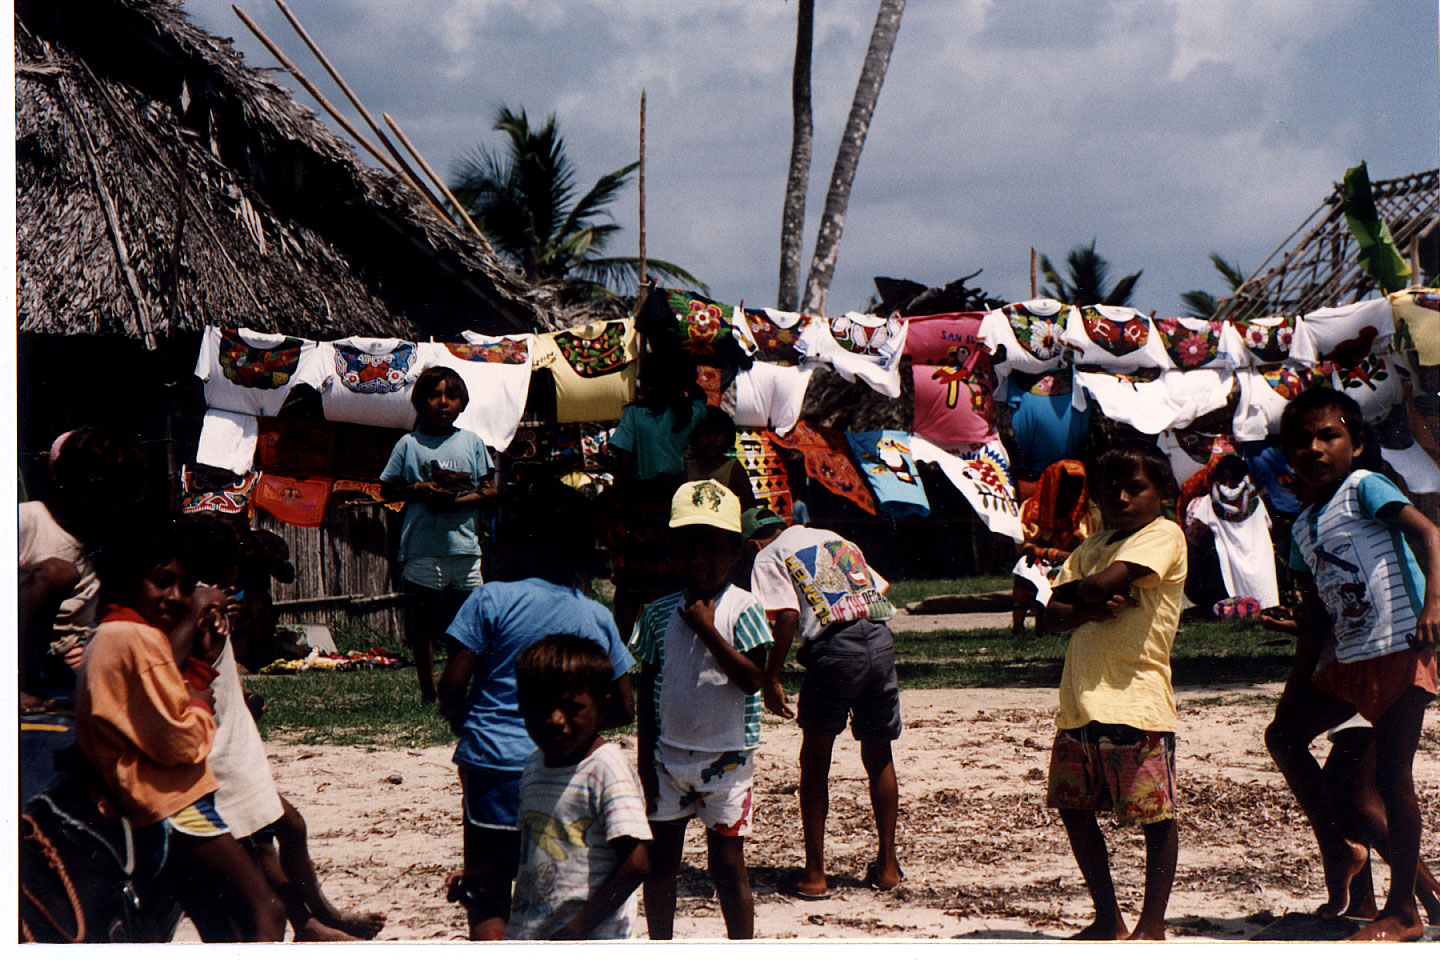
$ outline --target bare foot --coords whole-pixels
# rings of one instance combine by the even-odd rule
[[[1416,895],[1420,905],[1424,910],[1427,922],[1433,925],[1440,924],[1440,884],[1422,862],[1417,872]]]
[[[295,930],[294,942],[338,942],[357,941],[359,938],[325,924],[312,917],[300,927]]]
[[[865,883],[873,889],[882,892],[891,890],[898,886],[904,879],[904,873],[897,863],[882,866],[877,860],[869,864],[865,876]]]
[[[822,874],[817,877],[812,875],[806,870],[796,875],[793,884],[793,890],[803,898],[820,899],[828,897],[828,886],[826,877]]]
[[[1129,939],[1129,931],[1122,918],[1117,916],[1105,922],[1098,919],[1090,925],[1068,938],[1072,940],[1087,941],[1112,941]]]
[[[1412,903],[1408,910],[1399,914],[1384,914],[1347,938],[1349,942],[1411,942],[1419,940],[1424,935],[1424,925],[1420,918],[1419,912]]]
[[[1349,905],[1349,890],[1351,882],[1359,871],[1369,862],[1369,851],[1367,847],[1347,840],[1328,855],[1322,849],[1322,865],[1329,899],[1314,912],[1321,917],[1337,917],[1346,913]]]
[[[372,912],[344,911],[336,909],[322,918],[325,924],[356,939],[370,940],[375,938],[384,927],[386,922],[386,916],[380,913]]]

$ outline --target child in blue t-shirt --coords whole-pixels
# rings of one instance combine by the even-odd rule
[[[579,506],[565,505],[565,500],[579,495],[557,484],[558,490],[532,492],[532,502],[517,507],[516,535],[506,539],[516,555],[506,566],[518,579],[486,583],[472,592],[446,630],[450,656],[439,684],[439,707],[459,739],[453,758],[462,780],[464,871],[450,878],[448,898],[466,907],[471,940],[497,940],[504,937],[511,910],[511,883],[516,874],[520,845],[518,825],[520,779],[527,760],[537,747],[528,735],[517,698],[516,661],[525,650],[544,638],[559,635],[591,640],[613,663],[614,695],[600,729],[627,725],[633,718],[633,695],[627,674],[634,663],[607,608],[580,592],[579,586],[589,579],[593,537]]]
[[[456,613],[469,591],[481,583],[481,548],[476,532],[478,505],[495,494],[494,465],[480,436],[455,426],[455,420],[469,403],[468,390],[457,372],[447,367],[431,367],[419,374],[410,397],[417,412],[416,428],[396,444],[380,477],[386,499],[407,501],[397,559],[406,596],[404,628],[416,660],[422,703],[436,701],[433,659],[434,643]]]
[[[1279,426],[1287,462],[1310,496],[1292,529],[1291,564],[1299,576],[1302,597],[1298,649],[1320,650],[1304,715],[1322,730],[1358,713],[1375,726],[1375,785],[1383,802],[1389,829],[1391,881],[1387,900],[1378,917],[1351,937],[1354,941],[1418,940],[1425,930],[1414,898],[1422,823],[1411,772],[1427,705],[1437,694],[1436,642],[1440,637],[1440,531],[1384,476],[1358,467],[1357,459],[1366,448],[1360,407],[1350,397],[1326,387],[1304,392],[1286,406]],[[1266,742],[1276,754],[1276,725],[1300,727],[1293,715],[1281,716],[1290,698],[1284,698]],[[1423,570],[1405,539],[1408,534],[1424,548]],[[1294,787],[1294,772],[1276,757]]]

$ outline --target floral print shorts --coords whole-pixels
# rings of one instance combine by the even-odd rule
[[[1117,825],[1144,825],[1175,818],[1175,737],[1173,733],[1146,731],[1128,726],[1093,722],[1084,727],[1058,731],[1052,750],[1047,792],[1047,806],[1067,809],[1098,810],[1113,809]]]

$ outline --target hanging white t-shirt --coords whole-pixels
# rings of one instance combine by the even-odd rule
[[[1360,407],[1364,421],[1368,423],[1377,423],[1389,416],[1395,405],[1404,402],[1409,393],[1407,388],[1412,375],[1402,354],[1391,353],[1386,355],[1372,355],[1364,357],[1354,366],[1335,366],[1330,377],[1330,385],[1354,399]]]
[[[1381,445],[1380,450],[1381,456],[1402,479],[1409,494],[1414,495],[1440,492],[1440,469],[1419,444],[1412,441],[1407,447],[1395,449]]]
[[[1313,384],[1315,377],[1313,369],[1286,363],[1277,363],[1249,368],[1237,369],[1235,376],[1239,384],[1239,398],[1233,421],[1233,432],[1236,440],[1244,442],[1262,440],[1279,430],[1280,417],[1290,401]]]
[[[783,436],[792,430],[799,419],[807,387],[814,371],[812,366],[785,366],[756,360],[749,370],[740,370],[735,379],[735,403],[734,422],[741,427],[768,427]]]
[[[1256,508],[1249,516],[1239,521],[1225,520],[1217,515],[1209,493],[1192,499],[1188,508],[1191,518],[1206,525],[1212,532],[1227,597],[1254,597],[1265,608],[1278,605],[1279,597],[1274,549],[1270,532],[1271,520],[1265,504],[1257,495]]]
[[[977,335],[993,356],[993,370],[1002,381],[1007,379],[1012,369],[1027,373],[1038,374],[1055,370],[1062,364],[1064,348],[1064,328],[1070,308],[1053,299],[1039,298],[1007,305],[990,312],[982,319]],[[999,357],[999,349],[1004,347],[1004,358]]]
[[[221,409],[208,409],[204,417],[196,455],[196,463],[223,469],[242,476],[252,469],[258,437],[258,417],[252,414],[239,413]]]
[[[1211,460],[1235,451],[1234,438],[1223,434],[1213,434],[1177,428],[1165,431],[1156,438],[1156,444],[1169,458],[1177,484],[1183,484]]]
[[[351,337],[324,344],[327,373],[321,393],[325,418],[329,420],[409,430],[414,426],[416,412],[411,403],[410,392],[422,366],[415,343],[394,338]]]
[[[1074,406],[1079,410],[1087,409],[1086,395],[1093,397],[1105,415],[1114,421],[1127,424],[1144,434],[1155,435],[1171,426],[1175,419],[1175,408],[1171,405],[1168,388],[1160,378],[1160,371],[1152,369],[1130,372],[1086,371],[1076,367],[1074,374]]]
[[[1348,355],[1360,352],[1367,354],[1382,354],[1390,351],[1395,330],[1394,318],[1389,299],[1382,297],[1345,305],[1318,309],[1302,315],[1297,322],[1291,356],[1296,360],[1312,364],[1324,359],[1332,359],[1331,354],[1337,352]]]
[[[1070,307],[1063,337],[1064,343],[1076,351],[1074,362],[1077,366],[1094,366],[1109,372],[1126,372],[1144,368],[1168,369],[1171,363],[1162,340],[1155,332],[1149,317],[1131,308],[1102,305]]]
[[[205,327],[194,373],[203,382],[207,408],[261,416],[276,416],[295,384],[305,384],[319,388],[326,376],[322,346],[313,341],[243,328],[212,327]]]
[[[455,421],[455,426],[477,433],[491,449],[505,450],[513,439],[523,413],[531,379],[534,335],[529,334],[495,337],[464,331],[464,342],[430,342],[418,344],[421,369],[440,366],[455,370],[466,386],[470,401]]]
[[[762,310],[744,308],[737,311],[733,334],[746,354],[760,361],[783,365],[797,365],[804,359],[797,346],[801,336],[812,321],[811,317],[797,313],[766,308]]]
[[[215,665],[218,675],[213,684],[216,732],[208,763],[218,785],[215,795],[216,809],[237,839],[243,839],[281,818],[284,811],[272,777],[264,745],[252,716],[246,706],[231,643],[227,640]]]
[[[1224,408],[1237,384],[1234,371],[1227,366],[1192,369],[1173,369],[1162,371],[1160,381],[1164,388],[1166,400],[1172,411],[1172,426],[1186,426],[1203,415]]]
[[[956,453],[943,449],[920,435],[911,435],[911,454],[917,462],[933,462],[939,465],[944,475],[963,496],[990,530],[1010,537],[1018,543],[1024,539],[1019,508],[1009,470],[1009,462],[1002,445],[997,441],[975,447],[967,453]]]
[[[1284,362],[1290,358],[1295,334],[1296,318],[1275,316],[1242,321],[1226,321],[1222,327],[1220,349],[1236,369]]]
[[[885,396],[895,398],[900,396],[899,366],[909,322],[899,317],[884,318],[852,312],[842,316],[809,323],[795,346],[810,367],[823,361],[848,382],[854,382],[857,378]]]

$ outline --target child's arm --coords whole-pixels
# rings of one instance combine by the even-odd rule
[[[600,729],[609,730],[627,726],[635,719],[635,702],[632,684],[629,673],[614,679],[614,695],[610,700],[610,707],[602,720]]]
[[[657,738],[655,718],[655,667],[649,663],[642,663],[637,686],[637,710],[636,717],[638,748],[637,769],[645,800],[647,813],[654,813],[658,789],[658,781],[654,763],[654,754]]]
[[[795,610],[780,610],[774,620],[772,631],[774,639],[766,665],[763,692],[764,707],[771,712],[787,719],[795,718],[795,712],[788,705],[780,678],[799,623],[799,613]]]
[[[1426,587],[1422,610],[1417,622],[1414,637],[1408,638],[1414,649],[1434,648],[1440,640],[1440,529],[1413,505],[1392,504],[1378,511],[1379,518],[1400,527],[1402,531],[1413,536],[1423,546]]]
[[[449,655],[446,666],[437,684],[437,707],[454,734],[461,735],[464,726],[466,692],[479,659],[476,653],[461,644],[447,634],[446,638]]]
[[[608,841],[617,854],[616,868],[598,887],[590,891],[588,899],[580,911],[556,933],[556,940],[585,939],[602,922],[616,913],[635,889],[646,879],[650,872],[647,842],[628,836],[621,836]]]
[[[1103,570],[1077,581],[1071,581],[1056,587],[1044,613],[1044,628],[1050,632],[1066,632],[1088,622],[1111,619],[1119,614],[1122,609],[1135,603],[1129,592],[1132,583],[1154,573],[1149,568],[1125,561],[1116,561]]]
[[[765,676],[761,664],[752,657],[740,652],[718,633],[714,625],[714,613],[718,596],[695,600],[681,608],[681,617],[698,635],[730,682],[747,694],[752,694],[760,690],[764,682]]]

